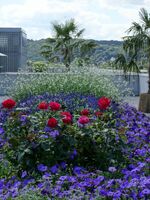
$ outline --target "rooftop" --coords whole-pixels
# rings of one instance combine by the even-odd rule
[[[14,27],[0,27],[0,32],[22,32],[26,34],[26,33],[22,28],[16,27],[12,28]]]

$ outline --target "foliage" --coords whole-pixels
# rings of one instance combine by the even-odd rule
[[[130,54],[130,56],[127,54],[118,54],[118,55],[115,60],[113,65],[115,69],[117,69],[122,70],[125,75],[127,75],[128,71],[130,75],[132,71],[133,72],[139,73],[140,71],[138,66],[136,62],[136,54],[135,54],[131,56]]]
[[[118,96],[118,91],[116,87],[106,78],[103,77],[99,78],[99,76],[95,75],[88,74],[84,75],[80,74],[41,74],[37,75],[33,75],[27,76],[23,75],[23,77],[19,76],[19,79],[14,82],[11,89],[10,90],[11,95],[17,99],[21,99],[31,95],[41,94],[45,92],[49,92],[54,93],[63,92],[67,93],[72,92],[78,92],[86,94],[90,92],[92,95],[92,93],[98,96]]]
[[[27,189],[22,191],[22,192],[19,196],[14,199],[17,200],[48,200],[48,198],[47,197],[43,197],[43,196],[39,191],[35,190],[36,191],[30,190],[27,188]]]
[[[92,41],[86,41],[82,39],[80,39],[84,31],[84,29],[79,30],[78,27],[73,19],[70,20],[65,22],[64,24],[52,23],[52,27],[54,34],[54,38],[48,38],[45,45],[43,45],[41,54],[49,61],[59,62],[63,62],[69,72],[70,68],[70,65],[73,60],[74,53],[77,49],[80,52],[81,56],[82,57],[83,57],[92,49],[97,45]]]
[[[62,105],[61,110],[70,111],[73,116],[73,124],[68,124],[63,127],[62,119],[59,114],[60,110],[53,112],[53,115],[58,118],[59,124],[55,129],[61,127],[60,134],[56,136],[55,140],[61,136],[61,132],[72,133],[71,127],[76,127],[76,134],[81,136],[80,131],[82,132],[83,136],[88,135],[91,130],[94,130],[90,133],[97,136],[93,138],[90,134],[92,140],[96,140],[98,135],[101,139],[94,144],[104,144],[101,140],[105,134],[108,134],[108,138],[113,138],[113,134],[115,137],[115,141],[108,140],[107,143],[116,150],[119,139],[121,137],[123,141],[121,151],[122,155],[128,162],[121,161],[122,165],[112,162],[108,169],[102,167],[107,156],[111,155],[111,159],[118,155],[121,156],[116,151],[114,156],[109,151],[104,159],[100,156],[97,158],[101,161],[100,165],[104,170],[98,170],[98,168],[92,164],[88,170],[78,163],[78,157],[81,152],[76,148],[71,151],[72,165],[64,161],[51,167],[51,162],[47,166],[41,163],[37,163],[35,167],[35,172],[31,174],[31,170],[23,171],[23,169],[13,168],[9,165],[4,166],[11,168],[10,173],[1,174],[0,183],[0,199],[15,199],[19,200],[28,199],[53,199],[57,200],[62,199],[66,200],[73,199],[77,200],[88,199],[142,199],[140,200],[149,199],[150,192],[149,187],[150,180],[149,175],[149,150],[150,146],[149,142],[150,120],[147,116],[126,104],[119,104],[111,100],[111,105],[101,114],[94,116],[94,111],[99,110],[97,103],[98,98],[94,96],[75,94],[67,94],[52,95],[48,94],[43,95],[33,96],[17,103],[17,107],[8,110],[1,107],[0,110],[0,139],[1,163],[8,162],[4,154],[9,149],[10,151],[9,140],[9,136],[19,137],[26,132],[29,132],[29,129],[25,130],[25,127],[29,127],[30,124],[34,125],[34,131],[32,128],[32,133],[39,135],[40,131],[42,135],[44,133],[40,130],[35,127],[42,127],[44,116],[47,116],[52,113],[50,110],[38,110],[37,106],[42,100],[51,101],[57,101]],[[76,125],[76,121],[81,113],[87,114],[90,120],[86,125],[82,126]],[[103,102],[103,106],[101,104],[101,108],[106,108],[108,101],[104,102],[105,97],[99,103]],[[28,139],[30,143],[35,144],[36,140],[32,143],[33,135],[29,135]],[[90,114],[88,114],[87,110],[82,111],[84,107],[90,109]],[[91,146],[83,153],[90,153]],[[55,102],[55,110],[60,108]],[[83,162],[87,164],[85,157],[83,157]],[[38,116],[38,121],[36,117],[29,118],[34,115]],[[83,144],[80,148],[87,148]],[[21,143],[26,143],[26,140],[22,140]],[[94,153],[89,160],[90,162],[94,155]],[[107,131],[100,131],[105,129],[107,126]],[[43,140],[47,141],[47,137],[43,138]],[[13,158],[10,153],[10,158],[13,159]],[[16,127],[13,126],[17,122]],[[37,137],[37,141],[39,141],[39,137]],[[102,153],[105,147],[103,146]],[[22,131],[24,128],[25,132]]]
[[[27,39],[27,60],[30,61],[30,60],[33,61],[45,61],[45,58],[40,54],[41,50],[41,46],[43,46],[45,42],[45,39],[37,40],[33,40]]]
[[[92,63],[96,65],[99,65],[103,63],[104,62],[110,61],[111,57],[115,58],[117,54],[122,52],[122,42],[120,41],[102,41],[92,40],[96,45],[95,50],[88,53],[88,57],[92,58]],[[47,43],[45,38],[40,40],[27,40],[27,60],[38,61],[46,61],[46,59],[40,54],[41,50],[41,47],[45,45]],[[79,57],[80,53],[79,50],[76,50],[76,52],[74,52],[74,58],[81,58]],[[84,39],[86,40],[84,41],[88,43],[88,40]],[[55,66],[55,63],[54,64]]]
[[[48,64],[44,63],[46,62],[40,61],[36,61],[34,62],[30,62],[29,65],[29,69],[30,67],[29,71],[34,72],[46,72],[48,69]]]
[[[93,94],[97,96],[107,96],[116,99],[124,95],[129,95],[130,91],[124,81],[119,81],[119,80],[114,83],[111,81],[111,77],[107,76],[100,71],[99,69],[95,68],[83,68],[83,71],[79,71],[78,67],[75,72],[71,73],[67,73],[55,74],[51,73],[35,74],[19,74],[18,78],[13,82],[11,88],[9,84],[9,87],[7,89],[6,93],[18,100],[25,98],[31,95],[36,95],[41,94],[45,92],[53,93],[65,92],[63,93],[78,92],[84,94]],[[4,81],[5,86],[6,88],[6,84]]]
[[[148,72],[149,76],[148,87],[149,85],[148,93],[150,93],[150,47],[149,49],[150,45],[150,18],[149,13],[145,10],[147,9],[142,8],[139,13],[140,18],[141,22],[142,23],[133,22],[131,27],[128,30],[128,34],[132,34],[132,35],[124,37],[124,42],[123,46],[125,51],[130,55],[131,53],[137,55],[140,50],[144,51],[145,54],[147,58],[149,65]]]
[[[122,155],[121,151],[123,146],[123,141],[120,135],[115,130],[115,122],[112,108],[102,114],[100,118],[95,116],[95,112],[99,110],[97,104],[97,99],[91,96],[91,100],[93,103],[93,107],[90,107],[90,103],[87,96],[73,94],[63,95],[55,95],[54,98],[60,100],[62,109],[59,111],[49,110],[43,110],[37,109],[39,101],[41,99],[47,102],[50,98],[53,102],[52,96],[46,94],[46,99],[38,97],[31,98],[19,105],[17,110],[10,112],[6,122],[4,125],[6,131],[5,136],[9,143],[8,147],[4,146],[4,151],[6,152],[7,158],[16,168],[24,170],[33,171],[40,162],[47,166],[57,165],[64,161],[65,161],[70,165],[77,162],[80,166],[86,167],[96,167],[102,170],[106,170],[110,165],[121,165],[121,162],[125,162],[126,160]],[[80,115],[81,108],[87,106],[91,112],[88,116],[86,125],[82,125],[79,119],[81,114]],[[63,121],[64,117],[61,116],[61,112],[66,110],[67,111],[71,111],[72,115],[72,123],[67,124]],[[51,118],[55,118],[58,122],[58,126],[55,124],[53,128],[49,128],[49,124],[46,122]],[[68,102],[73,108],[68,110]],[[100,105],[107,100],[103,99]],[[24,109],[24,105],[28,106]],[[80,109],[78,105],[82,105]],[[103,162],[100,162],[102,158]]]

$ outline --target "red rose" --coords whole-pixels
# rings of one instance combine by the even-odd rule
[[[99,117],[103,115],[103,113],[99,111],[97,111],[96,113],[95,111],[95,116]]]
[[[90,111],[88,109],[84,109],[81,111],[81,115],[86,115],[86,116],[90,114]]]
[[[52,111],[56,111],[60,110],[61,106],[59,103],[55,102],[50,102],[49,105]]]
[[[72,121],[72,117],[68,116],[65,116],[62,120],[64,124],[70,124]]]
[[[42,110],[47,109],[48,109],[48,105],[49,107],[48,102],[47,104],[44,100],[43,102],[39,103],[38,108]]]
[[[48,121],[47,125],[51,128],[55,128],[57,126],[58,122],[55,118],[50,118]]]
[[[99,99],[98,102],[99,107],[101,110],[105,110],[110,106],[110,102],[111,102],[109,98],[105,97],[103,97]]]
[[[3,107],[8,109],[12,109],[16,104],[16,103],[13,99],[9,98],[11,99],[4,100],[2,103]]]
[[[71,117],[72,117],[71,113],[69,112],[63,111],[65,112],[61,112],[60,115],[66,117],[66,116]]]
[[[81,116],[78,121],[80,124],[86,124],[91,120],[86,116]]]

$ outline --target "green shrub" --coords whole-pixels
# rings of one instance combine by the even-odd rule
[[[125,93],[123,92],[129,93],[127,88],[126,88],[124,83],[118,83],[119,86],[124,84],[124,91],[122,88],[121,92],[118,87],[114,85],[112,81],[108,78],[105,76],[94,73],[89,73],[73,74],[66,73],[62,74],[20,74],[17,79],[12,83],[11,88],[9,85],[9,88],[7,92],[11,96],[15,98],[17,100],[23,99],[29,96],[41,94],[46,92],[53,93],[57,93],[64,92],[62,93],[78,92],[84,94],[92,94],[98,96],[106,96],[110,97],[114,99],[118,99],[120,97]]]
[[[32,62],[31,65],[31,71],[34,72],[44,72],[48,70],[48,66],[45,62],[39,61],[34,61],[36,62]]]

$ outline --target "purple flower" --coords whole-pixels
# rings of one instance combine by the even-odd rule
[[[81,174],[81,172],[85,169],[82,167],[75,166],[73,170],[74,173],[77,174]]]
[[[60,166],[62,169],[66,169],[67,164],[65,163],[67,162],[62,162],[61,161]]]
[[[44,179],[49,179],[51,176],[51,174],[47,172],[46,171],[42,177]]]
[[[53,174],[56,174],[58,171],[58,165],[55,165],[51,167],[50,170]]]
[[[49,127],[47,125],[44,129],[44,132],[51,132],[53,130]]]
[[[146,188],[148,189],[144,189],[142,192],[143,195],[150,195],[150,189]]]
[[[4,129],[0,127],[0,135],[4,133]]]
[[[113,195],[114,199],[119,199],[121,196],[121,192],[119,191],[116,192],[115,191]]]
[[[95,179],[94,180],[94,185],[97,186],[104,180],[104,176],[99,176]]]
[[[75,148],[74,151],[71,153],[70,158],[71,159],[73,160],[77,155],[77,152]]]
[[[27,119],[27,115],[22,115],[20,118],[21,123],[22,122],[25,122]]]
[[[57,138],[55,137],[59,136],[59,131],[57,130],[53,130],[55,131],[52,131],[48,134],[53,138]]]
[[[39,137],[42,138],[48,139],[47,138],[49,137],[47,135],[43,134]]]
[[[37,167],[37,169],[41,172],[43,172],[47,171],[48,168],[46,168],[48,167],[42,164],[39,164]]]
[[[112,173],[117,171],[118,170],[114,167],[110,167],[109,166],[108,171],[112,172]]]
[[[68,176],[60,176],[59,181],[63,181],[62,182],[68,179]]]
[[[21,178],[23,178],[27,176],[27,172],[25,171],[23,171],[21,175]]]
[[[25,179],[22,184],[24,186],[29,185],[27,184],[32,183],[36,180],[32,179]]]
[[[42,189],[44,187],[44,183],[40,183],[37,185],[39,189]]]

